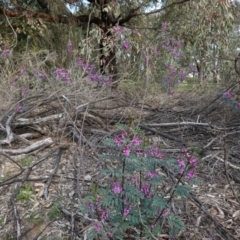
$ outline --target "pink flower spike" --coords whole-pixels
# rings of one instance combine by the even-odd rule
[[[192,156],[189,162],[192,166],[196,167],[198,160],[197,158],[193,157]]]
[[[115,135],[114,138],[114,142],[119,148],[123,143],[124,142],[121,136]]]
[[[142,189],[141,190],[144,194],[146,197],[150,197],[150,187],[147,183],[143,183]]]
[[[151,225],[151,229],[154,229],[156,225],[154,221]]]
[[[15,108],[15,112],[18,113],[23,109],[23,105],[17,105]]]
[[[124,208],[124,210],[123,215],[126,216],[130,213],[131,207],[132,206],[128,206]]]
[[[139,146],[140,145],[142,141],[140,137],[137,137],[133,138],[132,142],[133,146]]]
[[[130,44],[128,40],[124,40],[123,43],[123,48],[125,49],[129,49],[130,48]]]
[[[225,98],[227,99],[231,99],[232,98],[232,94],[231,90],[228,90],[228,91],[224,93]]]
[[[152,171],[149,171],[147,175],[147,177],[151,178],[150,179],[156,176],[158,176],[158,174]]]
[[[114,28],[113,26],[114,31],[119,35],[121,35],[121,28],[119,26],[115,26]]]
[[[127,146],[126,146],[123,151],[123,155],[126,157],[129,157],[131,151],[129,147]]]
[[[95,224],[95,226],[94,226],[96,231],[99,232],[101,231],[101,225],[99,224]]]
[[[177,162],[178,160],[178,166],[180,167],[184,167],[185,166],[185,162],[183,158],[182,160],[181,156],[180,158],[178,158]]]
[[[120,183],[116,182],[117,183],[113,183],[113,192],[118,195],[119,194],[122,192],[122,188]]]
[[[188,172],[186,177],[189,179],[193,179],[195,176],[195,170],[193,169]]]
[[[103,211],[101,215],[101,221],[103,221],[107,219],[108,217],[108,210],[107,209]]]

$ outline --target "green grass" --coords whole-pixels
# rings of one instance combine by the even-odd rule
[[[27,156],[23,158],[18,162],[23,166],[29,166],[33,161],[34,160],[33,157],[29,156]]]
[[[30,184],[27,184],[25,187],[21,188],[19,193],[18,194],[16,198],[18,198],[16,199],[22,202],[27,202],[32,199],[33,199],[35,195],[34,194],[34,193]]]

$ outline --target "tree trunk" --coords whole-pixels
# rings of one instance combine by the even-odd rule
[[[100,50],[100,54],[99,58],[100,62],[100,70],[102,75],[108,75],[112,80],[113,86],[117,87],[117,72],[116,51],[114,37],[111,31],[112,27],[117,24],[118,20],[120,17],[120,6],[117,0],[99,0],[99,2],[101,10],[101,19],[104,24],[101,28]]]

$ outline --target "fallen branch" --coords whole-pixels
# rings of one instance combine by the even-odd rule
[[[48,138],[41,140],[37,142],[36,142],[29,146],[21,149],[0,149],[0,153],[6,153],[14,155],[23,154],[29,153],[42,147],[47,147],[51,145],[52,145],[53,141],[52,138]]]
[[[65,114],[59,113],[61,114],[56,114],[41,118],[36,118],[38,119],[34,118],[30,119],[24,118],[18,118],[16,122],[13,123],[13,126],[23,126],[37,124],[49,121],[61,119],[64,115]]]

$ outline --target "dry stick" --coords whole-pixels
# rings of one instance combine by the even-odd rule
[[[16,223],[15,230],[17,234],[17,238],[15,239],[20,240],[22,239],[21,234],[21,230],[20,219],[17,209],[15,202],[11,199],[11,203],[13,207],[14,217],[16,218],[14,218]]]
[[[71,212],[71,240],[75,240],[75,221],[74,214],[75,213]]]
[[[35,119],[37,118],[29,118],[31,119],[23,118],[18,118],[18,120],[12,124],[15,126],[24,126],[28,125],[37,124],[49,121],[51,121],[60,119],[65,115],[62,113],[58,114],[56,114],[45,117],[39,118]]]
[[[54,165],[55,165],[54,169],[48,179],[47,183],[45,184],[43,193],[46,200],[48,197],[48,190],[52,181],[52,179],[55,173],[57,172],[61,158],[62,154],[64,150],[63,146],[62,148],[61,146],[58,152],[56,160]]]
[[[15,112],[9,117],[8,118],[6,122],[6,127],[4,128],[1,123],[1,127],[2,127],[5,132],[6,130],[7,135],[6,139],[1,141],[0,144],[7,144],[11,143],[14,138],[14,135],[12,131],[10,126],[13,119],[16,114],[16,112]]]

